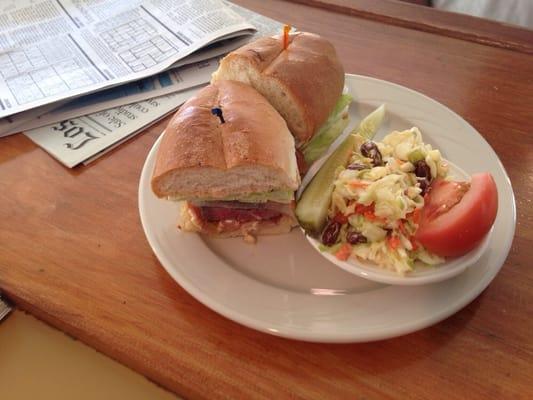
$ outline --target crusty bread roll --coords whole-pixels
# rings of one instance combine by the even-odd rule
[[[290,34],[288,49],[283,51],[283,37],[279,36],[261,38],[230,53],[221,60],[220,67],[212,76],[212,82],[227,80],[240,81],[252,86],[264,96],[285,119],[290,130],[295,137],[297,148],[308,142],[329,116],[342,92],[344,85],[344,71],[332,44],[318,35],[303,32]]]
[[[158,197],[167,197],[175,199],[222,199],[237,194],[244,195],[282,190],[295,192],[300,182],[295,156],[295,144],[285,122],[264,97],[251,87],[240,82],[228,81],[219,81],[207,86],[183,105],[170,122],[160,144],[151,183],[153,191]],[[215,107],[220,107],[223,113],[224,123],[210,111]]]
[[[180,209],[180,215],[178,221],[178,227],[184,231],[201,233],[212,237],[221,238],[229,238],[242,236],[252,238],[258,235],[271,235],[282,234],[290,232],[293,227],[298,226],[298,223],[293,213],[283,214],[280,219],[274,222],[270,221],[257,221],[240,224],[236,229],[220,229],[220,224],[216,223],[209,223],[198,219],[190,206],[189,202],[182,202]]]

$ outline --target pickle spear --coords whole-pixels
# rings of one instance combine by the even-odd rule
[[[366,117],[360,124],[339,146],[331,155],[313,178],[303,193],[297,204],[295,212],[297,219],[306,232],[312,235],[318,235],[322,230],[327,220],[335,180],[341,170],[345,168],[349,161],[356,145],[361,145],[364,141],[372,139],[382,122],[385,114],[385,107],[382,105]]]

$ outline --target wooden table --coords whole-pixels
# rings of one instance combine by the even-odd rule
[[[193,299],[166,274],[149,247],[139,221],[137,198],[139,174],[147,153],[166,123],[162,122],[88,167],[67,170],[21,134],[0,140],[0,287],[18,306],[136,370],[169,389],[189,398],[313,398],[372,399],[376,398],[509,399],[532,398],[533,354],[533,270],[530,265],[533,255],[533,57],[528,49],[533,42],[532,32],[494,25],[488,31],[494,39],[501,28],[502,43],[492,42],[477,29],[477,20],[462,17],[455,32],[453,20],[429,9],[421,16],[395,3],[381,3],[379,11],[365,9],[373,4],[367,1],[335,1],[331,12],[323,1],[311,1],[319,8],[283,1],[238,0],[243,4],[264,14],[329,38],[336,46],[347,71],[396,82],[433,97],[464,117],[483,135],[499,155],[512,180],[518,207],[518,221],[513,246],[503,269],[483,294],[460,312],[433,327],[395,339],[366,344],[340,345],[313,344],[281,339],[248,329],[219,316]]]

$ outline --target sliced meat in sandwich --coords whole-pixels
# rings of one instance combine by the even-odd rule
[[[179,225],[182,229],[222,237],[244,236],[249,237],[259,234],[274,234],[287,232],[297,224],[293,214],[294,193],[300,182],[295,155],[295,144],[285,122],[264,97],[250,86],[235,81],[220,81],[207,86],[183,105],[169,123],[159,147],[152,179],[152,190],[159,197],[174,200],[184,200]]]
[[[296,140],[296,146],[304,153],[306,162],[312,162],[325,152],[329,146],[344,129],[348,123],[347,107],[351,101],[351,97],[343,93],[345,75],[342,65],[332,44],[320,36],[310,33],[300,32],[289,34],[288,48],[284,49],[283,36],[265,37],[250,43],[230,53],[221,60],[220,67],[212,76],[212,82],[223,80],[231,80],[240,81],[252,86],[264,96],[283,117]]]

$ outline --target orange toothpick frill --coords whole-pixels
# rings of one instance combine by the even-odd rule
[[[288,47],[289,43],[289,33],[291,29],[291,26],[289,25],[285,25],[283,29],[283,48],[285,51]]]

